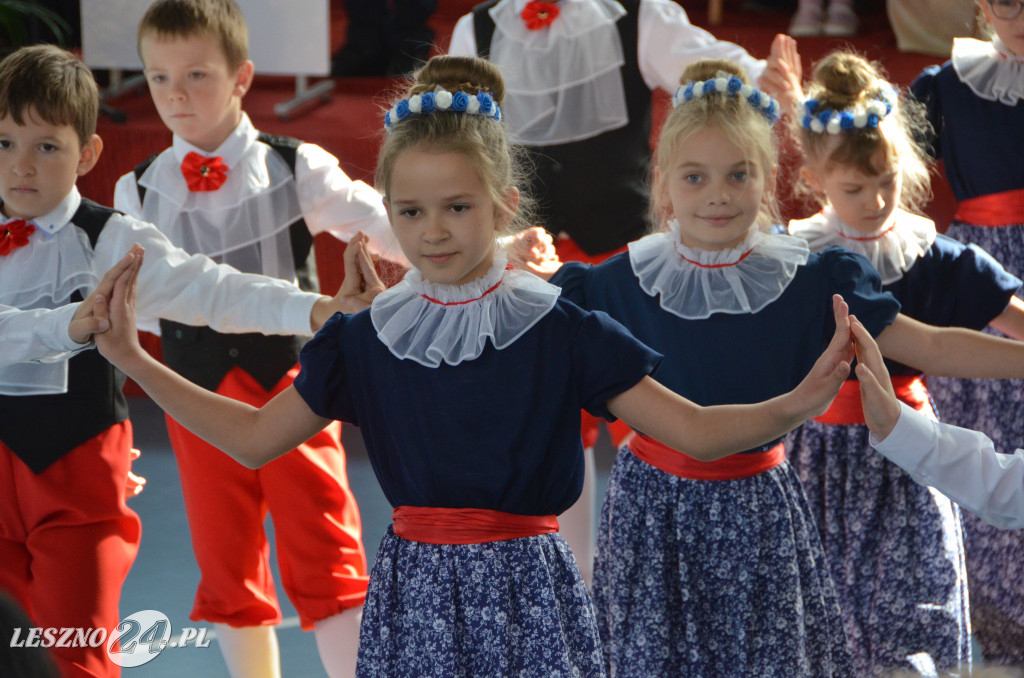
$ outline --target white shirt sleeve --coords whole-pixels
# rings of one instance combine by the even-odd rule
[[[52,310],[45,309],[21,310],[0,304],[0,341],[2,345],[0,352],[0,367],[26,362],[55,362],[63,360],[80,351],[93,347],[94,343],[79,344],[71,339],[68,333],[68,326],[79,305],[74,302]]]
[[[718,39],[709,32],[693,25],[682,7],[672,0],[641,0],[638,19],[638,59],[640,71],[649,89],[660,88],[671,94],[679,87],[679,79],[686,65],[700,58],[706,57],[730,59],[739,63],[746,71],[753,84],[765,69],[765,61],[753,58],[746,50],[736,44]]]
[[[306,224],[312,234],[327,232],[343,242],[348,242],[360,229],[370,237],[371,247],[386,258],[408,267],[408,263],[392,233],[383,202],[383,196],[365,182],[352,180],[341,168],[336,157],[317,145],[306,143],[298,147],[296,157],[296,184],[299,203]]]
[[[992,441],[982,433],[934,421],[901,403],[901,412],[896,428],[880,443],[872,434],[871,443],[875,449],[912,475],[917,482],[933,487],[948,496],[951,500],[995,526],[1006,529],[1024,529],[1024,450],[1017,450],[1013,455],[996,453]]]
[[[137,182],[134,172],[128,172],[120,177],[115,185],[113,208],[131,216],[137,218],[141,218],[141,214],[142,206],[139,198]]]
[[[451,37],[448,54],[459,56],[477,56],[477,45],[475,39],[475,33],[472,13],[461,16],[455,26]]]

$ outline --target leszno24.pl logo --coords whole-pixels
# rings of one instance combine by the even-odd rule
[[[49,628],[31,627],[27,629],[15,628],[11,640],[11,647],[99,647],[105,645],[109,658],[118,665],[127,668],[140,666],[152,660],[165,649],[190,647],[205,648],[210,646],[206,628],[183,627],[178,635],[172,637],[172,626],[167,616],[157,610],[143,610],[124,618],[110,634],[103,628]]]

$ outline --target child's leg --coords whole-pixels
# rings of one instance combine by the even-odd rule
[[[279,648],[275,628],[271,626],[252,626],[237,628],[224,624],[214,624],[217,640],[232,678],[281,678]]]
[[[859,20],[853,8],[854,0],[830,0],[827,14],[823,26],[823,32],[830,36],[850,36],[855,35],[859,26]]]
[[[792,19],[789,30],[789,34],[794,37],[804,37],[821,35],[823,29],[822,25],[824,0],[799,0],[798,8]]]
[[[362,610],[353,608],[317,622],[314,629],[317,645],[321,660],[329,678],[352,678],[355,674]]]

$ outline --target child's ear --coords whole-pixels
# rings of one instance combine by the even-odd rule
[[[102,151],[103,145],[101,137],[96,134],[92,134],[90,138],[82,148],[78,165],[76,169],[77,176],[83,176],[93,169],[98,161]]]
[[[235,86],[233,92],[234,96],[244,97],[254,80],[254,68],[252,60],[247,60],[241,64],[236,72]]]
[[[500,231],[507,227],[517,213],[520,195],[518,188],[514,186],[508,188],[503,197],[503,205],[499,208],[494,230]]]

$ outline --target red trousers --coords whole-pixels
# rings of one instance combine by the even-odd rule
[[[37,626],[45,628],[82,627],[88,629],[105,628],[109,634],[121,622],[118,607],[122,584],[136,555],[141,534],[141,524],[137,515],[125,505],[125,484],[130,465],[132,435],[131,424],[124,421],[76,448],[37,475],[0,442],[0,586],[21,604]],[[97,648],[50,648],[65,678],[120,676],[120,668],[108,659],[105,643]]]
[[[339,423],[333,423],[298,448],[256,470],[246,468],[197,437],[168,416],[168,429],[178,464],[194,551],[202,575],[190,618],[240,627],[277,624],[282,620],[269,563],[269,546],[263,524],[268,511],[272,517],[283,588],[299,613],[302,628],[309,631],[316,622],[363,603],[368,581],[358,508],[348,486]],[[216,389],[219,394],[259,407],[291,384],[299,369],[295,366],[269,394],[250,375],[235,367]]]

